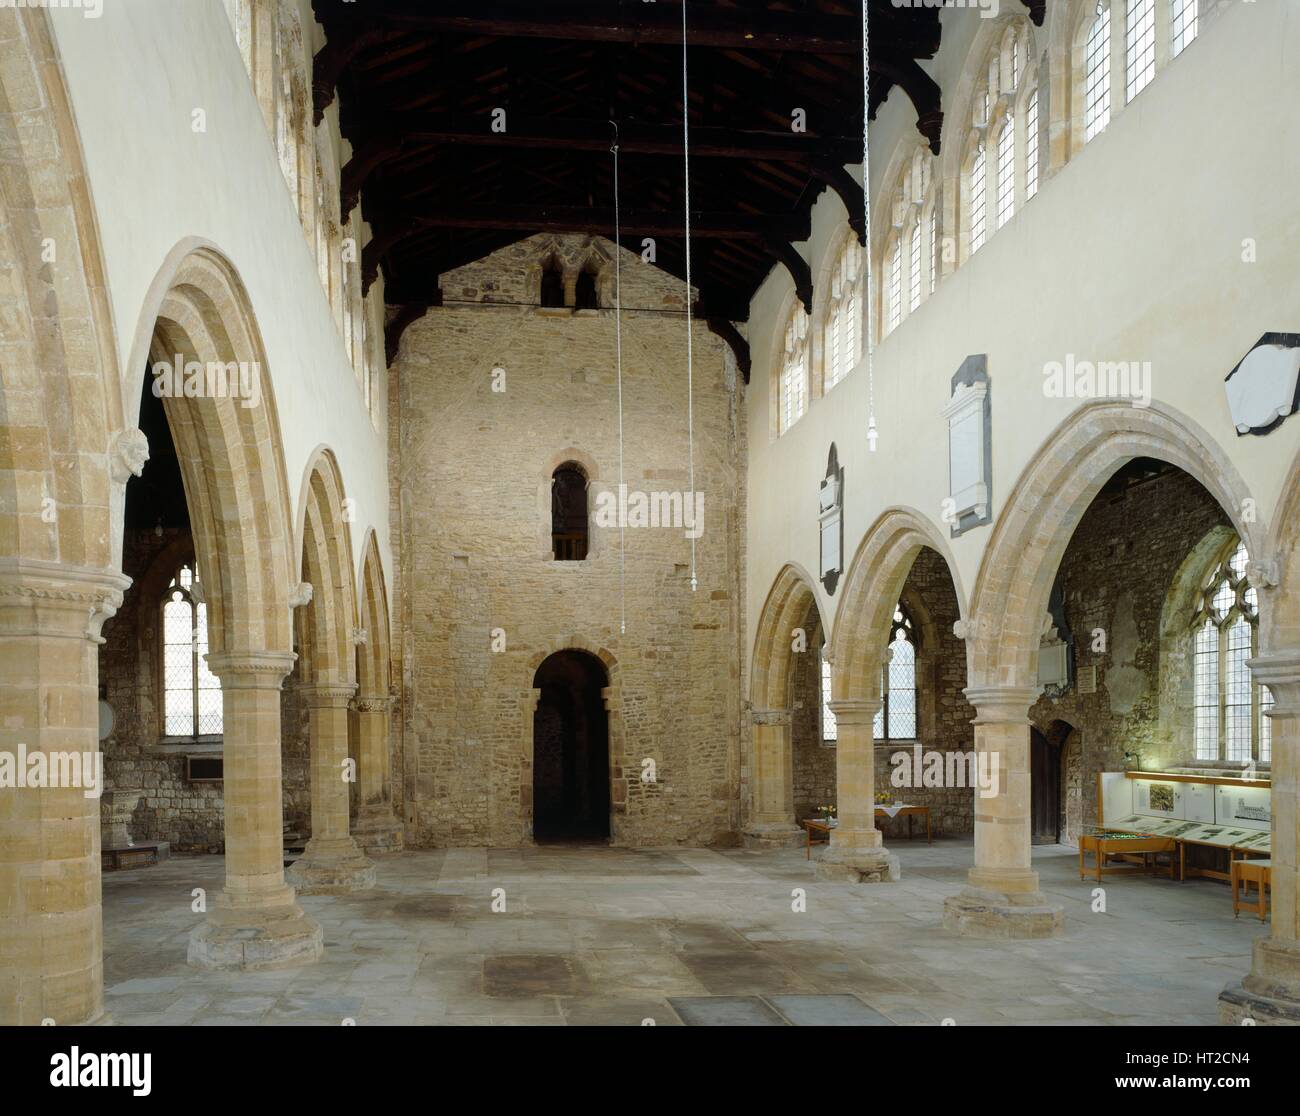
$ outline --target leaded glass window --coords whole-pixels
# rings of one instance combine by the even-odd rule
[[[873,739],[878,740],[914,740],[917,734],[916,648],[911,618],[900,605],[895,609],[886,659],[882,672],[882,705],[873,722]]]
[[[206,606],[202,599],[202,591],[195,568],[188,564],[181,567],[168,586],[161,609],[163,644],[163,735],[168,738],[191,739],[221,735],[223,731],[223,709],[220,682],[209,670],[206,660],[208,645]]]
[[[1259,616],[1257,591],[1247,582],[1246,570],[1249,559],[1245,545],[1240,542],[1204,583],[1192,625],[1195,753],[1196,759],[1244,764],[1271,761],[1271,732],[1265,712],[1272,706],[1272,697],[1267,688],[1254,683],[1247,662],[1257,652]]]

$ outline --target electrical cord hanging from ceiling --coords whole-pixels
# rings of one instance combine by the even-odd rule
[[[866,318],[865,326],[868,397],[868,423],[867,436],[869,451],[875,453],[877,446],[878,433],[876,426],[874,390],[874,348],[871,316],[872,305],[872,258],[869,145],[870,84],[869,55],[869,0],[862,0],[863,127],[863,185],[864,207],[864,266]]]
[[[624,428],[622,370],[621,306],[621,228],[619,182],[619,153],[618,124],[611,120],[614,131],[614,138],[611,150],[613,157],[614,211],[615,225],[615,302],[617,393],[618,415],[618,481],[620,560],[620,634],[626,634],[625,506],[626,502],[624,478]]]
[[[688,396],[688,453],[689,485],[683,504],[684,509],[688,500],[692,507],[696,507],[693,425],[693,338],[692,313],[691,224],[690,163],[687,45],[687,0],[682,0],[682,84],[685,196],[685,260]],[[698,585],[696,559],[696,537],[703,524],[694,523],[690,532],[691,554],[691,590],[696,591]]]

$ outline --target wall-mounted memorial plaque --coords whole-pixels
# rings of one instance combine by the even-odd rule
[[[950,400],[942,412],[949,424],[950,502],[948,518],[951,524],[951,535],[955,537],[974,527],[991,522],[991,417],[987,357],[982,354],[967,357],[952,380]]]
[[[1248,434],[1263,435],[1272,431],[1286,418],[1300,409],[1300,334],[1266,333],[1229,374],[1225,381],[1225,390],[1234,426],[1239,436]]]
[[[820,559],[820,579],[828,594],[833,596],[843,567],[843,528],[842,519],[844,470],[839,466],[836,447],[833,442],[829,450],[827,472],[820,484],[819,497]]]

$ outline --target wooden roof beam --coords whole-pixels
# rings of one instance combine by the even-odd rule
[[[599,207],[506,204],[478,206],[437,208],[430,212],[392,215],[391,222],[398,240],[407,233],[395,230],[462,229],[579,232],[612,236],[615,230],[615,215],[612,208]],[[765,240],[771,238],[792,242],[806,240],[810,234],[810,214],[760,215],[697,211],[692,214],[692,235],[704,239]],[[620,214],[622,234],[626,236],[680,236],[684,231],[684,215],[679,212],[625,210]]]
[[[616,3],[574,0],[443,0],[432,6],[425,0],[369,0],[365,7],[366,22],[391,30],[412,30],[465,35],[534,38],[569,41],[680,44],[682,33],[680,6],[673,4],[647,4],[637,0]],[[851,55],[861,52],[861,21],[854,17],[736,9],[692,8],[688,14],[688,42],[694,46],[764,51]],[[355,20],[355,7],[344,0],[313,0],[317,19],[326,26]],[[918,29],[916,41],[920,45],[931,32]]]

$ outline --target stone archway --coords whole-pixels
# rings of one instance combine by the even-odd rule
[[[602,662],[588,652],[565,648],[546,657],[532,680],[539,699],[534,715],[533,752],[533,839],[606,841],[610,835],[610,777],[608,717],[604,700],[608,679]]]
[[[358,732],[358,812],[354,836],[365,853],[401,851],[404,843],[403,827],[394,815],[390,729],[392,699],[390,695],[390,621],[384,576],[375,533],[370,530],[364,544],[360,588],[360,615],[364,638],[357,646],[358,691],[356,701]]]
[[[1255,681],[1270,687],[1274,701],[1270,716],[1272,732],[1271,791],[1273,838],[1271,857],[1272,917],[1270,935],[1255,942],[1251,970],[1241,983],[1229,986],[1220,997],[1220,1019],[1230,1024],[1252,1019],[1259,1023],[1300,1024],[1300,766],[1300,457],[1298,453],[1291,466],[1274,519],[1275,526],[1268,550],[1250,550],[1253,557],[1247,575],[1261,596],[1260,655],[1249,662]]]
[[[607,680],[599,695],[606,715],[609,780],[609,845],[619,845],[622,834],[621,821],[627,810],[629,781],[622,714],[622,680],[618,662],[610,651],[576,635],[555,640],[528,658],[527,665],[528,686],[520,695],[521,742],[519,786],[520,818],[522,825],[521,839],[525,845],[534,841],[534,805],[535,719],[543,695],[536,685],[538,672],[544,663],[554,655],[566,651],[580,652],[597,661]],[[642,768],[638,762],[635,777],[640,777]]]
[[[292,665],[291,608],[304,601],[298,593],[284,461],[270,377],[248,297],[233,267],[215,250],[204,247],[184,255],[158,285],[165,288],[157,313],[151,348],[155,368],[180,362],[210,368],[246,365],[253,374],[240,397],[213,392],[189,397],[164,392],[163,404],[177,449],[209,616],[209,667],[223,684],[226,888],[209,906],[208,920],[191,935],[188,960],[198,967],[255,969],[283,967],[318,959],[322,950],[321,930],[301,909],[283,871],[280,733],[280,688]]]
[[[937,527],[915,509],[899,507],[887,509],[865,534],[850,565],[836,619],[831,645],[833,709],[838,724],[837,761],[839,825],[817,866],[818,877],[864,882],[898,879],[898,860],[884,848],[879,830],[875,826],[875,768],[873,720],[881,705],[881,678],[892,618],[909,572],[922,548],[934,549],[944,560],[952,577],[959,610],[964,613],[963,596],[951,554]]]
[[[753,741],[749,772],[750,793],[749,820],[741,834],[749,847],[793,847],[804,839],[794,817],[792,727],[790,688],[791,670],[796,644],[804,654],[810,650],[805,624],[810,611],[817,608],[811,580],[800,568],[790,563],[779,572],[760,615],[751,665],[750,684]]]
[[[975,828],[975,861],[965,890],[945,902],[945,923],[955,930],[983,936],[1042,936],[1058,932],[1063,914],[1040,893],[1030,854],[1030,705],[1038,697],[1037,660],[1051,587],[1066,548],[1082,516],[1110,477],[1133,458],[1147,457],[1173,464],[1193,477],[1220,503],[1253,553],[1260,553],[1265,525],[1244,520],[1248,492],[1240,476],[1213,439],[1190,420],[1161,404],[1139,407],[1127,403],[1099,402],[1081,406],[1045,440],[1043,447],[1023,471],[996,522],[974,589],[970,621],[965,628],[970,674],[967,696],[976,708],[976,749],[993,757],[1000,773],[998,794],[980,801]]]
[[[301,858],[293,864],[287,878],[300,892],[311,894],[337,894],[367,889],[374,885],[375,865],[363,855],[349,831],[349,784],[343,777],[343,769],[349,758],[349,706],[357,690],[353,635],[357,621],[352,576],[352,547],[341,478],[335,456],[322,448],[309,464],[302,505],[302,578],[311,588],[310,600],[301,608],[305,648],[302,692],[310,714],[312,836]]]
[[[0,720],[0,749],[87,756],[93,768],[99,754],[97,704],[98,650],[102,625],[119,607],[130,580],[121,575],[121,511],[127,477],[140,471],[148,451],[142,433],[125,428],[114,332],[93,203],[48,12],[10,5],[0,10],[0,35],[6,64],[0,68],[0,132],[6,137],[0,159],[0,272],[8,278],[0,294],[0,365],[0,597],[0,662],[5,714]],[[93,1023],[103,1015],[99,802],[80,786],[0,790],[0,843],[7,849],[0,879],[0,1025]]]

